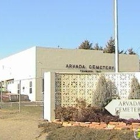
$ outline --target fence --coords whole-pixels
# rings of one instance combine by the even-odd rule
[[[20,111],[22,107],[29,107],[34,106],[43,107],[44,106],[44,102],[42,101],[39,101],[35,102],[0,102],[0,108],[2,109],[6,109],[16,111]]]

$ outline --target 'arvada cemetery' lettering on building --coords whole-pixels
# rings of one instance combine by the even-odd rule
[[[101,66],[93,65],[89,65],[89,69],[94,69],[103,70],[101,69],[106,70],[114,70],[114,66]]]
[[[89,69],[102,70],[114,70],[114,66],[107,66],[93,65],[89,65],[88,67]],[[87,67],[85,65],[79,64],[66,64],[66,68],[79,69],[86,69]]]

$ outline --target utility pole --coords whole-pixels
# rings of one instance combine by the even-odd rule
[[[118,53],[119,49],[118,34],[118,0],[114,0],[114,31],[115,45],[115,72],[118,73],[119,71],[119,54]]]

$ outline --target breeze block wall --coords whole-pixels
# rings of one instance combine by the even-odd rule
[[[140,73],[99,73],[95,74],[89,73],[90,74],[84,73],[59,73],[49,72],[50,75],[50,78],[45,78],[43,79],[46,81],[44,86],[46,90],[45,92],[44,90],[44,105],[45,107],[45,103],[49,102],[51,104],[50,107],[52,106],[54,107],[50,109],[52,113],[56,107],[61,106],[65,106],[63,107],[70,106],[75,106],[76,104],[76,99],[85,99],[88,104],[92,104],[92,100],[94,92],[94,91],[96,88],[97,83],[100,76],[103,75],[105,76],[107,80],[109,80],[115,85],[117,92],[119,95],[121,99],[127,99],[128,97],[131,85],[131,79],[135,76],[140,82]],[[55,115],[51,118],[55,119]],[[46,112],[46,110],[44,110],[44,115]],[[50,95],[48,99],[48,94],[50,94]],[[52,76],[53,78],[54,79],[50,79]],[[46,86],[50,85],[49,86],[49,87]],[[50,89],[50,91],[47,90]]]

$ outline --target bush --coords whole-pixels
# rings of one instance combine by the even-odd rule
[[[135,77],[133,77],[131,81],[131,88],[128,98],[131,99],[140,99],[140,85],[137,78]]]
[[[89,107],[79,108],[79,109],[75,107],[58,107],[60,108],[56,108],[55,112],[56,114],[56,118],[61,120],[62,121],[70,121],[87,122],[105,122],[107,123],[111,121],[120,121],[119,117],[115,116],[112,116],[109,112],[104,109],[96,107]]]
[[[93,101],[92,105],[94,106],[101,107],[105,107],[112,99],[119,98],[119,96],[120,95],[116,94],[116,89],[117,91],[116,87],[112,81],[106,80],[105,76],[103,75],[102,74],[99,78],[96,88],[96,90],[94,92],[93,97]]]
[[[38,125],[38,128],[43,128],[42,134],[43,133],[47,133],[53,131],[54,131],[59,128],[63,127],[62,124],[55,123],[51,122],[53,123],[47,122],[43,123],[42,123]]]
[[[46,136],[46,140],[135,140],[134,137],[134,135],[132,131],[124,130],[123,131],[117,130],[100,130],[94,129],[83,127],[74,127],[68,126],[70,127],[63,127],[49,133],[47,137]]]
[[[56,119],[60,119],[62,121],[75,121],[75,118],[77,118],[77,112],[78,112],[77,108],[73,107],[59,107],[55,109],[55,117]]]

